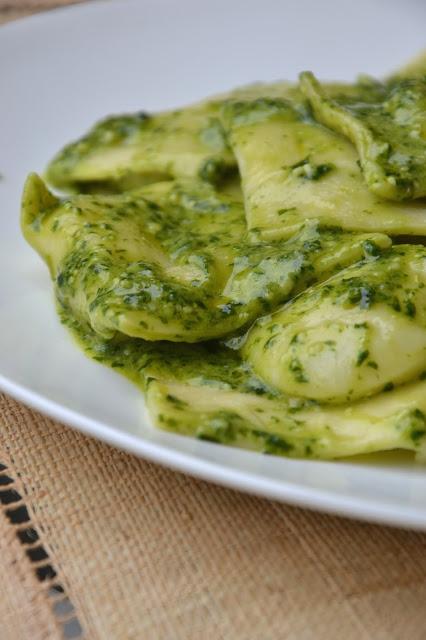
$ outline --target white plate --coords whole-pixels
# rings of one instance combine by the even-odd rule
[[[92,2],[26,19],[0,29],[0,173],[4,176],[0,183],[0,386],[6,392],[41,411],[84,432],[146,458],[225,485],[296,504],[372,520],[426,529],[426,470],[403,459],[385,456],[374,462],[321,462],[289,460],[247,452],[169,434],[153,429],[146,421],[142,396],[138,390],[114,372],[89,360],[76,348],[55,315],[48,274],[43,264],[21,238],[18,221],[20,192],[27,172],[41,169],[59,147],[82,132],[97,118],[113,112],[172,107],[245,82],[295,77],[298,71],[309,67],[323,77],[351,79],[359,70],[381,75],[406,60],[425,44],[426,5],[420,0],[340,0],[332,1],[218,0],[203,3],[199,0],[122,0],[118,2]]]

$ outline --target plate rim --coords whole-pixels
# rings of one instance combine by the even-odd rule
[[[174,450],[165,445],[148,441],[141,437],[120,431],[112,426],[84,415],[6,378],[0,374],[0,390],[14,399],[67,427],[73,428],[85,435],[167,468],[222,486],[256,496],[270,499],[297,507],[368,522],[422,531],[426,530],[426,514],[409,505],[395,507],[374,500],[368,501],[351,496],[337,494],[331,490],[319,488],[304,488],[288,481],[254,477],[249,473],[200,458],[196,455]],[[226,447],[215,443],[211,446]],[[317,460],[318,465],[324,461]]]

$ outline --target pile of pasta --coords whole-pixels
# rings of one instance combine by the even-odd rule
[[[394,449],[413,450],[419,460],[426,457],[426,220],[426,61],[424,57],[383,82],[364,75],[352,84],[319,82],[310,71],[302,73],[297,84],[281,82],[248,86],[186,108],[155,114],[137,113],[106,118],[77,141],[66,146],[47,167],[46,182],[31,173],[23,190],[22,227],[26,239],[47,264],[53,281],[59,314],[88,355],[126,375],[143,389],[149,414],[157,427],[198,438],[287,456],[329,459]],[[63,193],[57,196],[47,184]]]

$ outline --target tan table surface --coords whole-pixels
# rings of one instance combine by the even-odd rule
[[[65,638],[116,640],[140,639],[177,640],[368,640],[426,639],[426,535],[346,520],[298,509],[217,487],[156,466],[83,436],[36,413],[6,397],[0,397],[0,569],[2,580],[0,595],[0,640],[47,640]],[[67,4],[67,0],[0,0],[0,22],[55,6]]]

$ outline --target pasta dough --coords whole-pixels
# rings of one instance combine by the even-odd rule
[[[380,234],[355,234],[318,230],[317,225],[307,225],[289,241],[252,243],[246,234],[243,205],[224,195],[217,194],[210,185],[200,182],[158,183],[126,194],[111,196],[80,195],[61,200],[52,196],[38,176],[28,178],[23,199],[23,230],[27,239],[39,252],[49,266],[59,303],[82,321],[87,322],[102,336],[113,337],[117,332],[147,340],[196,341],[224,336],[245,326],[259,315],[270,310],[310,284],[327,277],[341,266],[354,262],[371,250],[389,246],[389,238]]]
[[[355,265],[346,268],[322,284],[304,292],[276,313],[259,321],[250,332],[243,349],[244,356],[258,374],[272,385],[284,392],[325,402],[351,402],[418,378],[426,370],[426,248],[409,245],[400,245],[377,257],[371,257]]]
[[[367,399],[336,406],[322,405],[314,401],[285,395],[256,375],[237,351],[217,342],[202,343],[193,345],[164,342],[148,342],[134,339],[104,340],[87,328],[77,325],[67,313],[63,321],[69,325],[88,355],[124,374],[144,390],[150,415],[158,427],[185,435],[268,453],[296,457],[328,459],[393,449],[403,449],[414,452],[420,460],[425,458],[426,415],[426,382],[419,380]]]
[[[389,234],[424,235],[426,231],[426,205],[422,202],[393,203],[380,200],[368,190],[358,165],[358,155],[352,144],[343,137],[316,123],[302,105],[282,99],[258,99],[256,100],[232,102],[226,105],[224,119],[230,143],[238,161],[249,229],[258,230],[264,238],[290,237],[308,219],[317,219],[321,226],[331,226],[354,231],[381,231]]]
[[[221,105],[231,97],[249,97],[261,95],[301,94],[286,81],[268,84],[259,83],[237,89],[228,94],[181,109],[155,114],[143,112],[108,117],[95,125],[85,136],[63,148],[49,164],[46,174],[47,180],[54,186],[67,191],[119,191],[166,179],[181,178],[199,178],[218,185],[235,170],[235,159],[229,148],[220,118]]]
[[[360,84],[355,93],[352,86],[348,91],[343,90],[339,95],[330,96],[311,73],[306,72],[301,75],[301,88],[310,102],[316,119],[331,129],[348,137],[355,145],[359,155],[360,163],[368,188],[377,196],[394,200],[401,200],[426,196],[426,79],[422,77],[391,80],[384,84],[371,82]]]
[[[311,74],[302,74],[300,85],[280,82],[247,86],[182,109],[154,114],[138,113],[106,118],[79,140],[65,147],[47,167],[47,182],[73,195],[57,197],[35,173],[29,176],[24,189],[21,220],[24,237],[46,262],[52,278],[60,317],[90,357],[119,371],[143,389],[150,416],[158,427],[203,439],[280,455],[327,459],[399,448],[414,452],[418,459],[426,460],[426,249],[421,243],[426,233],[424,140],[425,132],[424,61],[420,60],[383,83],[363,77],[354,84],[333,83],[319,84]]]

